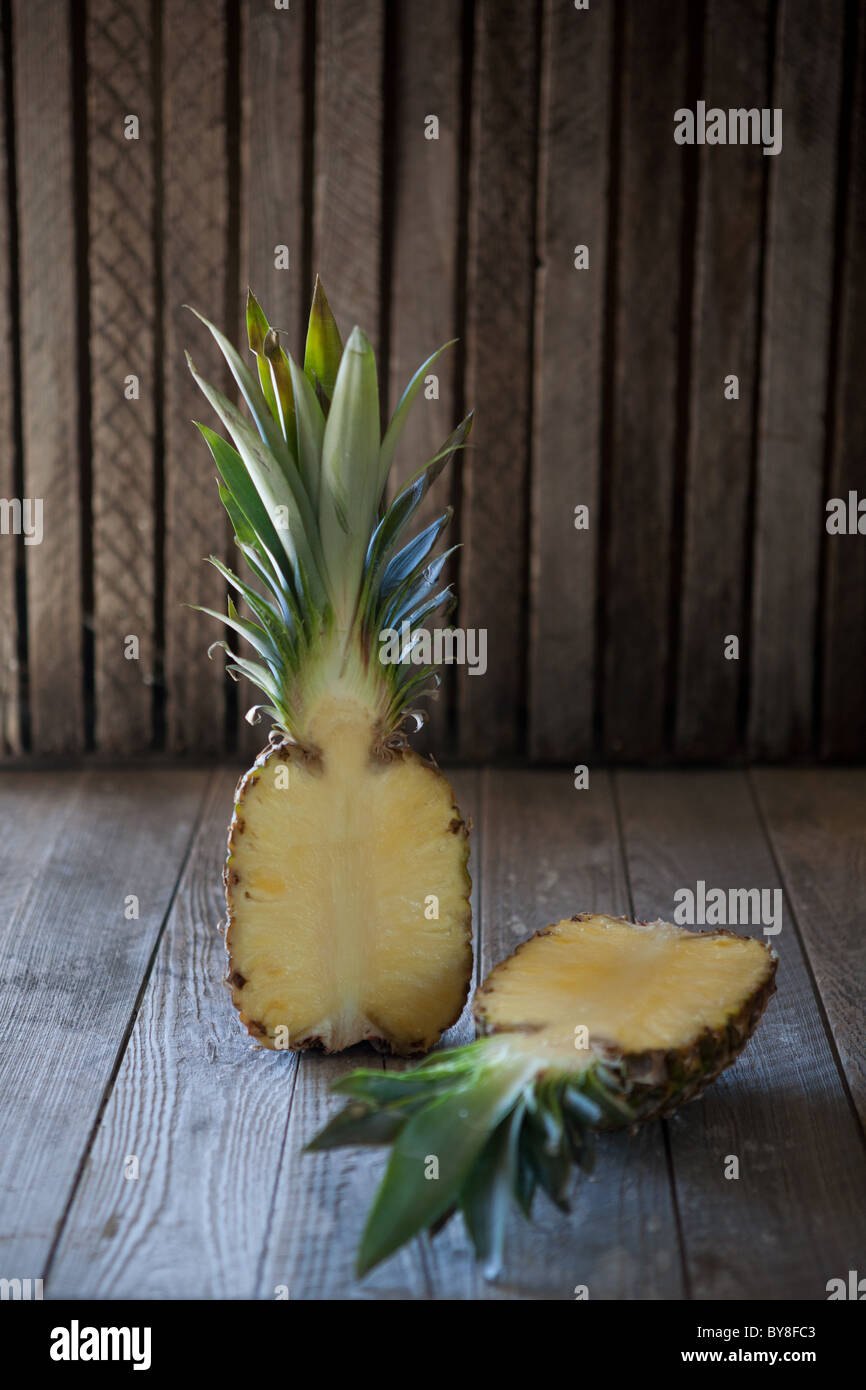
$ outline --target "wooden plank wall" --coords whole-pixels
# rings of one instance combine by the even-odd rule
[[[344,330],[358,320],[377,346],[384,414],[418,362],[447,338],[461,340],[439,370],[439,399],[420,400],[395,472],[402,480],[470,405],[478,411],[471,444],[430,500],[423,521],[452,504],[460,625],[487,629],[487,675],[448,670],[426,737],[439,756],[548,762],[863,759],[866,748],[866,537],[826,533],[826,500],[866,489],[863,417],[865,16],[850,0],[707,0],[707,4],[490,0],[295,0],[283,9],[270,1],[0,0],[0,494],[43,501],[43,543],[0,533],[0,748],[5,756],[250,754],[264,737],[241,719],[253,696],[204,655],[217,630],[184,604],[222,605],[223,584],[202,558],[230,545],[208,456],[189,421],[208,414],[184,368],[183,349],[222,382],[214,346],[183,305],[192,302],[240,336],[244,291],[252,283],[272,320],[298,344],[314,273],[320,272]],[[701,99],[711,105],[783,109],[783,153],[766,159],[757,147],[677,146],[673,111]]]

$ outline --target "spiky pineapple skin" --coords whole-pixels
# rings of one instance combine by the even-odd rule
[[[599,1130],[633,1127],[674,1113],[684,1104],[699,1097],[725,1069],[735,1062],[753,1034],[776,988],[777,954],[767,943],[761,942],[768,958],[765,977],[737,1011],[719,1028],[707,1027],[687,1049],[650,1049],[639,1052],[628,1052],[604,1040],[594,1039],[593,1051],[606,1063],[615,1068],[629,1092],[630,1119],[618,1119],[610,1113],[598,1126]],[[534,933],[493,969],[475,996],[472,1009],[477,1031],[482,1037],[510,1031],[492,1024],[488,1017],[487,1005],[496,988],[496,975],[536,939],[556,933],[558,924],[554,923]],[[726,936],[736,938],[740,935],[725,928],[710,932],[689,934],[704,937]],[[593,913],[573,914],[572,921],[590,921]],[[620,917],[611,919],[633,926],[629,919]],[[637,925],[655,925],[641,922]]]
[[[233,814],[229,827],[223,877],[226,904],[225,939],[227,963],[224,981],[229,989],[241,1023],[259,1046],[273,1050],[341,1052],[347,1044],[330,1047],[325,1039],[315,1033],[284,1046],[280,1045],[264,1024],[244,1007],[243,992],[247,981],[238,972],[233,955],[233,937],[237,921],[239,897],[245,890],[234,863],[237,849],[246,829],[246,809],[250,792],[265,773],[279,763],[316,765],[318,754],[283,737],[275,729],[269,742],[236,785]],[[465,952],[463,989],[451,1012],[434,1030],[419,1037],[403,1038],[371,1032],[354,1041],[365,1041],[382,1053],[409,1058],[425,1054],[460,1017],[468,996],[473,965],[469,866],[469,827],[459,811],[453,789],[434,762],[421,756],[402,739],[387,741],[376,749],[374,755],[384,762],[400,759],[417,766],[436,779],[449,796],[451,815],[447,832],[461,847],[461,869],[465,892],[463,898],[462,935]]]

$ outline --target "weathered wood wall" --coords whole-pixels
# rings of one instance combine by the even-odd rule
[[[204,410],[182,361],[184,347],[216,375],[215,350],[182,304],[192,302],[240,335],[242,291],[251,282],[273,320],[297,343],[315,270],[345,326],[359,320],[376,344],[390,404],[419,360],[447,337],[460,337],[435,401],[419,401],[399,475],[434,448],[467,404],[478,408],[473,443],[435,500],[454,504],[461,624],[488,630],[487,676],[449,670],[428,738],[440,755],[546,761],[862,758],[866,752],[866,535],[827,535],[825,501],[866,487],[863,363],[866,358],[866,14],[846,0],[626,0],[537,0],[207,0],[0,0],[0,497],[43,500],[43,541],[0,534],[0,737],[5,754],[217,754],[261,742],[241,719],[249,697],[204,656],[212,627],[184,603],[221,603],[219,578],[201,559],[229,545],[209,460],[189,421]],[[673,139],[675,109],[707,105],[783,108],[783,153],[766,159],[758,146],[679,146]],[[739,660],[724,658],[727,636],[740,638]],[[739,377],[739,400],[724,399],[728,375]],[[139,638],[138,661],[124,658],[127,636]],[[590,268],[575,268],[575,247],[586,244]],[[439,117],[439,140],[425,138],[427,116]],[[289,247],[289,269],[275,268],[277,245]],[[574,528],[579,505],[589,507],[589,529]],[[124,138],[128,115],[139,118],[138,139]]]

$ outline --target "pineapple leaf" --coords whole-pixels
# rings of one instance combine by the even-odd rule
[[[198,385],[232,436],[247,472],[264,506],[269,522],[269,530],[278,534],[280,545],[294,565],[302,559],[309,573],[314,575],[316,603],[324,603],[325,595],[313,556],[316,533],[315,525],[308,499],[295,469],[297,484],[294,489],[285,474],[274,466],[274,459],[247,421],[232,403],[215,388],[201,378],[190,360],[190,369]],[[282,511],[289,525],[276,528],[275,519]],[[237,492],[228,479],[228,484],[237,497]]]
[[[319,513],[324,558],[335,608],[345,623],[350,620],[358,599],[367,540],[375,525],[381,490],[378,475],[379,433],[379,406],[376,364],[372,348],[362,332],[355,327],[344,349],[323,437]]]
[[[431,366],[446,349],[454,345],[457,339],[453,339],[441,346],[417,369],[404,391],[399,401],[383,438],[380,451],[380,484],[383,489],[387,478],[413,403]]]
[[[449,558],[455,553],[459,546],[454,546],[436,556],[422,568],[413,572],[391,601],[385,614],[380,623],[380,630],[389,627],[397,628],[416,604],[433,588]],[[409,622],[419,622],[419,618],[409,617]]]
[[[336,1114],[320,1133],[306,1147],[305,1152],[315,1152],[337,1147],[387,1144],[393,1142],[406,1122],[408,1113],[404,1110],[372,1108],[361,1102],[355,1102]]]
[[[246,319],[249,347],[256,357],[260,384],[268,406],[275,421],[280,424],[280,411],[274,388],[269,365],[264,356],[264,341],[269,328],[267,320],[251,289],[247,290]]]
[[[228,614],[223,614],[216,610],[201,605],[190,605],[195,610],[217,619],[244,637],[267,662],[271,668],[276,667],[274,674],[280,676],[283,666],[283,659],[278,649],[265,631],[257,625],[245,619],[240,618],[230,599]]]
[[[418,1232],[433,1225],[457,1201],[464,1182],[492,1132],[512,1108],[528,1080],[527,1065],[502,1063],[499,1067],[482,1068],[457,1090],[435,1099],[412,1116],[397,1136],[386,1173],[369,1214],[358,1254],[357,1265],[359,1276],[369,1271]],[[434,1156],[438,1161],[438,1180],[432,1181],[426,1178],[427,1165]]]
[[[229,584],[241,594],[267,633],[274,646],[290,665],[297,666],[298,655],[290,637],[294,627],[294,621],[290,613],[288,624],[284,615],[277,612],[268,601],[249,587],[215,556],[210,556],[209,561],[223,576]]]
[[[449,506],[444,513],[409,542],[388,564],[384,572],[379,589],[380,599],[387,599],[401,584],[415,573],[424,562],[453,516],[453,509]]]
[[[311,385],[323,393],[329,405],[332,399],[343,350],[340,334],[320,281],[317,275],[309,319],[304,360],[304,371]]]
[[[295,401],[298,459],[302,479],[310,497],[313,508],[318,512],[320,493],[322,447],[325,429],[325,417],[316,395],[307,378],[290,356],[289,365]]]
[[[436,454],[416,471],[405,483],[402,491],[406,491],[419,481],[424,480],[424,493],[441,473],[455,453],[464,446],[471,429],[475,412],[470,412],[448,437]]]
[[[276,572],[281,574],[286,581],[291,582],[292,570],[275,526],[237,451],[205,424],[195,422],[210,450],[227,490],[239,512],[244,516]],[[236,517],[226,506],[237,534]]]
[[[486,1279],[495,1279],[501,1271],[504,1249],[505,1227],[511,1199],[514,1177],[519,1160],[519,1139],[525,1111],[525,1101],[521,1097],[511,1112],[499,1125],[490,1137],[477,1163],[473,1168],[460,1193],[460,1208],[478,1260],[482,1262]]]
[[[278,422],[294,461],[298,463],[296,419],[296,407],[288,356],[280,345],[279,336],[274,329],[269,329],[264,340],[264,356],[276,402]]]
[[[234,347],[221,331],[199,312],[186,305],[210,331],[221,351],[248,407],[262,441],[286,469],[292,466],[286,443],[272,415],[262,390]],[[200,388],[204,390],[204,384],[195,371],[188,353],[187,361]]]
[[[217,483],[220,498],[233,526],[236,542],[248,565],[261,584],[275,599],[279,605],[281,619],[291,631],[293,622],[286,600],[284,581],[272,556],[257,536],[233,495],[221,481]]]

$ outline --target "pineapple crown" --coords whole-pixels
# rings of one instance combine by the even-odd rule
[[[362,1276],[425,1228],[435,1234],[459,1209],[486,1277],[495,1279],[502,1267],[506,1218],[512,1200],[528,1219],[538,1187],[561,1209],[568,1211],[567,1192],[574,1167],[593,1171],[595,1131],[632,1124],[637,1117],[628,1077],[617,1063],[594,1059],[590,1065],[568,1072],[547,1066],[544,1059],[510,1051],[507,1037],[493,1036],[451,1050],[433,1053],[415,1068],[402,1072],[360,1069],[335,1082],[330,1089],[351,1098],[307,1147],[311,1152],[362,1145],[393,1145],[388,1167],[367,1218],[357,1257],[357,1273]],[[438,1181],[427,1181],[426,1165],[432,1155],[439,1159]]]
[[[256,359],[258,380],[222,332],[194,310],[216,340],[248,409],[250,419],[198,373],[187,353],[190,372],[231,436],[234,446],[198,421],[220,475],[219,493],[233,527],[235,539],[260,589],[247,585],[215,555],[208,559],[245,601],[252,617],[241,616],[230,597],[226,613],[200,608],[246,639],[261,660],[239,656],[224,642],[212,644],[228,652],[232,677],[247,676],[269,699],[246,714],[251,723],[268,714],[290,738],[297,739],[309,671],[333,633],[341,638],[343,665],[350,642],[355,642],[366,668],[379,631],[398,628],[406,637],[398,662],[378,666],[377,697],[382,728],[391,731],[408,713],[409,703],[438,685],[435,665],[413,665],[412,654],[422,625],[434,611],[454,607],[452,587],[437,588],[444,563],[456,547],[433,554],[452,513],[450,508],[406,543],[403,536],[426,493],[470,432],[471,412],[448,437],[436,454],[414,473],[388,506],[384,500],[387,479],[410,409],[432,364],[451,342],[438,349],[417,370],[402,395],[383,436],[380,431],[379,397],[375,355],[365,335],[355,326],[345,346],[317,276],[302,369],[284,349],[250,290],[246,312],[249,346]]]

